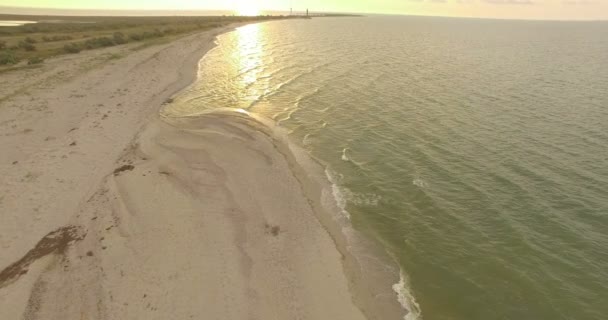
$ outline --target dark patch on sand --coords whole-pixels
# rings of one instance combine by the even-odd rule
[[[23,320],[31,320],[38,319],[38,315],[42,305],[42,298],[43,294],[47,291],[47,285],[45,281],[39,278],[35,283],[31,291],[30,297],[27,305],[25,310],[23,314]]]
[[[114,170],[114,175],[117,176],[122,172],[125,171],[130,171],[134,169],[134,166],[129,164],[128,165],[124,165]]]
[[[280,226],[276,225],[265,224],[265,232],[274,236],[278,236],[281,231],[280,228]]]
[[[66,226],[49,233],[40,240],[33,249],[32,249],[23,257],[0,272],[0,289],[16,280],[22,275],[27,273],[30,265],[38,259],[50,254],[64,254],[69,245],[73,242],[84,239],[85,235],[82,231],[80,227],[72,226]]]

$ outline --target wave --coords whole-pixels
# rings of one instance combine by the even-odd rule
[[[350,159],[347,155],[347,152],[348,148],[344,148],[342,151],[342,154],[341,159],[344,161],[350,161]]]
[[[338,184],[338,174],[334,173],[327,167],[325,170],[325,174],[327,178],[331,185],[331,191],[334,200],[342,215],[349,220],[351,218],[350,214],[346,209],[347,201]]]
[[[400,281],[392,286],[393,291],[397,294],[398,300],[401,305],[408,313],[404,316],[404,320],[421,320],[422,316],[420,308],[409,288],[407,278],[401,270],[400,275]]]
[[[312,138],[310,138],[312,134],[311,133],[307,133],[303,138],[302,140],[302,144],[305,146],[307,146],[311,144],[312,143],[310,139]]]
[[[347,147],[342,150],[341,160],[347,162],[354,164],[357,167],[361,169],[365,169],[365,164],[366,166],[367,162],[361,162],[354,159],[353,159],[352,155],[349,155],[351,149]]]
[[[341,192],[345,197],[346,201],[358,206],[377,207],[381,200],[382,200],[382,196],[372,193],[362,193],[354,192],[349,189],[345,187],[341,187]]]
[[[416,186],[421,188],[425,188],[429,186],[428,185],[423,179],[419,178],[415,178],[412,180],[412,184]]]
[[[288,79],[276,85],[272,89],[265,93],[261,95],[255,100],[250,103],[248,109],[250,109],[259,103],[262,99],[266,99],[271,97],[281,92],[281,89],[292,84],[297,82],[301,78],[313,73],[319,69],[321,69],[329,65],[329,63],[325,63],[314,67],[304,72],[300,72]]]

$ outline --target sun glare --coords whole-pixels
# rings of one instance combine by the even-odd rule
[[[235,10],[238,15],[247,16],[256,16],[261,14],[260,8],[254,3],[253,4],[251,0],[244,0],[240,1],[237,1],[236,6],[236,10]]]

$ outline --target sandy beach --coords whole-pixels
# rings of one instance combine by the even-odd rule
[[[245,115],[216,113],[190,119],[160,119],[158,111],[168,99],[195,79],[198,60],[214,45],[214,36],[231,28],[222,28],[185,37],[176,41],[131,52],[128,46],[99,50],[49,60],[42,68],[3,74],[0,78],[0,252],[0,319],[371,319],[365,307],[353,302],[352,286],[344,270],[344,256],[317,216],[288,160],[257,122]],[[383,299],[396,306],[394,295]]]

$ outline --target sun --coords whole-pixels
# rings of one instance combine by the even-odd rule
[[[241,0],[236,2],[236,10],[235,10],[238,15],[247,16],[257,16],[261,14],[261,11],[259,7],[251,0]]]

